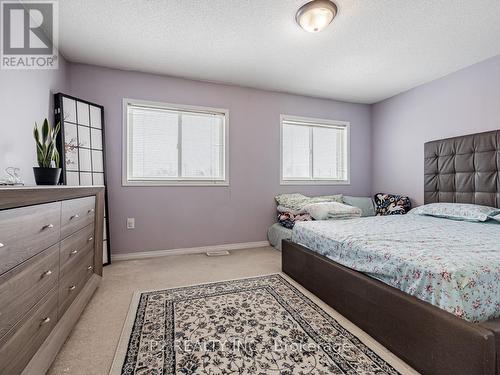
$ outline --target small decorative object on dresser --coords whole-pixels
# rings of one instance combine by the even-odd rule
[[[102,273],[102,260],[104,205],[104,187],[64,187],[60,186],[39,188],[0,188],[0,374],[45,374],[99,284]]]
[[[20,176],[20,168],[14,167],[6,167],[5,170],[6,177],[4,178],[0,178],[0,186],[24,186],[24,182]]]
[[[38,167],[33,167],[35,180],[38,185],[56,185],[58,184],[61,172],[61,168],[59,168],[60,156],[56,146],[56,141],[60,128],[60,122],[55,127],[51,127],[47,119],[45,119],[41,129],[41,134],[37,123],[35,123],[33,134],[36,145]]]

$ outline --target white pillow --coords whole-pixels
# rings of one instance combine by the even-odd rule
[[[321,220],[344,219],[361,217],[362,211],[360,208],[351,206],[336,202],[323,202],[321,203],[314,203],[304,206],[304,210],[310,214],[315,220]]]

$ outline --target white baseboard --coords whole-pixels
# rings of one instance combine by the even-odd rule
[[[193,254],[205,253],[208,251],[225,251],[238,250],[270,246],[269,241],[258,241],[256,242],[252,242],[218,245],[208,246],[189,248],[185,248],[165,250],[158,250],[141,252],[125,253],[111,254],[111,261],[135,260],[140,259],[152,258],[165,256]]]

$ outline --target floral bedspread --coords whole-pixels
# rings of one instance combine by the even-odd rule
[[[474,223],[410,214],[401,216],[370,217],[343,221],[323,221],[297,222],[292,233],[292,240],[345,266],[364,273],[385,283],[432,304],[468,321],[477,322],[500,317],[500,224],[496,222]]]

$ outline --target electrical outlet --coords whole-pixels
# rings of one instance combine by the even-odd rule
[[[135,229],[135,218],[127,218],[127,229]]]

